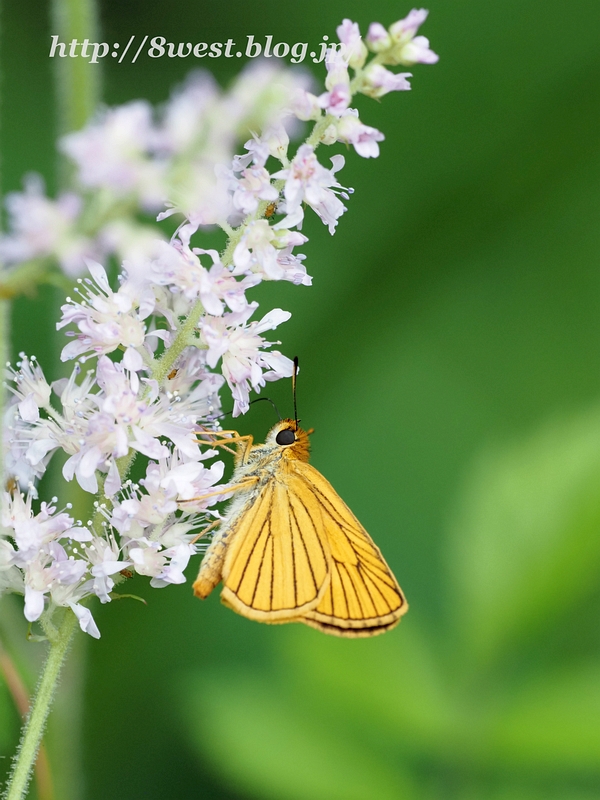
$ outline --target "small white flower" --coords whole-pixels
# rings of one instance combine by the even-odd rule
[[[353,145],[358,154],[366,158],[379,156],[379,149],[378,142],[384,140],[384,135],[378,130],[369,126],[364,125],[358,118],[358,112],[354,109],[348,109],[348,111],[338,119],[336,127],[338,140]]]
[[[290,141],[288,132],[282,120],[276,120],[271,121],[262,134],[261,139],[267,147],[270,155],[282,162],[286,159],[288,146]]]
[[[69,606],[76,616],[79,622],[80,627],[83,632],[88,634],[97,639],[100,639],[100,633],[98,628],[89,609],[80,604],[71,602]]]
[[[17,365],[19,367],[18,372],[12,371],[12,376],[16,386],[10,388],[18,400],[18,410],[21,417],[25,422],[36,422],[39,418],[39,409],[49,406],[51,388],[45,378],[43,371],[34,358],[28,359],[25,354],[21,352],[20,359]]]
[[[379,23],[375,22],[370,25],[367,35],[366,41],[369,48],[372,52],[379,53],[389,49],[392,45],[392,40],[387,30]]]
[[[172,584],[181,584],[185,582],[185,576],[183,572],[186,568],[192,555],[196,552],[194,545],[188,544],[181,544],[163,551],[164,559],[169,559],[160,572],[154,576],[150,583],[153,588],[160,588]]]
[[[142,206],[150,210],[159,208],[166,198],[161,163],[148,157],[156,142],[158,135],[152,121],[152,110],[149,104],[143,101],[135,101],[125,105],[103,111],[96,120],[81,131],[69,134],[62,139],[61,148],[77,165],[80,180],[85,186],[110,189],[119,195],[128,192],[137,196]]]
[[[87,280],[87,297],[80,303],[67,299],[67,303],[61,307],[63,314],[61,321],[57,325],[58,330],[69,324],[75,323],[79,330],[77,338],[63,349],[61,357],[63,361],[75,358],[85,353],[105,354],[113,351],[120,346],[136,348],[144,345],[146,329],[144,323],[135,309],[136,298],[132,297],[126,282],[116,293],[112,291],[104,268],[96,262],[88,261],[87,265],[94,282]],[[146,308],[144,313],[150,313],[150,309]]]
[[[148,576],[154,577],[161,573],[166,563],[167,559],[164,553],[160,552],[160,544],[157,542],[145,542],[146,546],[142,547],[136,547],[129,550],[129,554],[135,570],[138,574]]]
[[[255,303],[243,314],[228,314],[218,318],[207,317],[201,324],[202,336],[208,347],[207,362],[213,368],[222,357],[222,372],[231,389],[234,400],[233,417],[246,412],[249,406],[249,390],[251,386],[256,392],[268,380],[276,380],[282,377],[290,377],[293,370],[293,361],[276,351],[264,352],[264,348],[270,346],[259,334],[273,328],[290,318],[290,313],[276,308],[258,322],[246,323],[256,307]]]
[[[339,40],[344,44],[344,57],[349,66],[355,69],[359,69],[364,65],[368,52],[367,48],[363,42],[360,33],[358,23],[354,23],[349,19],[346,18],[336,30]]]
[[[275,229],[287,228],[300,225],[304,215],[302,203],[306,201],[328,227],[331,234],[335,232],[338,218],[347,210],[333,189],[340,191],[344,189],[337,181],[334,174],[344,166],[344,157],[339,155],[331,157],[332,167],[329,171],[319,163],[311,146],[304,143],[299,149],[289,168],[278,172],[272,177],[286,179],[284,192],[287,216],[276,225]]]
[[[428,11],[424,9],[412,9],[410,13],[404,18],[392,24],[389,29],[390,35],[393,41],[398,44],[404,43],[411,40],[414,36],[419,28],[425,21],[428,15]]]
[[[114,539],[108,540],[96,536],[88,547],[86,546],[85,551],[91,565],[91,573],[93,577],[93,591],[99,598],[102,603],[110,602],[110,593],[115,585],[112,576],[132,565],[131,561],[121,560],[119,548]]]
[[[55,257],[68,275],[72,277],[81,274],[84,269],[84,257],[98,257],[97,247],[77,231],[77,222],[82,209],[82,199],[72,193],[61,194],[56,201],[46,197],[42,180],[37,174],[26,177],[24,193],[14,192],[9,194],[6,199],[11,233],[0,236],[0,259],[7,265],[17,264],[37,258]]]
[[[247,152],[242,155],[235,155],[233,161],[233,170],[236,172],[241,172],[251,163],[259,167],[264,167],[270,154],[269,146],[265,142],[257,136],[253,134],[253,138],[247,141],[244,145]]]
[[[272,201],[277,200],[279,196],[278,192],[270,182],[270,175],[264,167],[256,166],[246,168],[242,171],[241,176],[237,182],[237,187],[234,192],[233,197],[234,206],[246,215],[254,212],[258,206],[259,200]]]
[[[334,116],[339,116],[348,108],[352,95],[350,88],[350,79],[348,71],[347,60],[343,52],[333,49],[327,51],[326,62],[328,73],[325,84],[328,91],[319,97],[320,106]]]
[[[304,89],[297,89],[293,95],[291,101],[291,111],[297,118],[304,121],[313,120],[318,120],[322,113],[319,98]]]
[[[417,63],[432,64],[437,63],[439,56],[430,49],[428,39],[423,36],[415,36],[419,27],[426,20],[428,13],[425,9],[413,9],[406,18],[395,23],[390,27],[389,32],[393,43],[390,52],[386,53],[384,63],[399,64],[410,66]]]
[[[291,252],[293,248],[306,242],[308,238],[296,231],[274,229],[266,220],[256,220],[246,226],[244,233],[234,251],[233,262],[235,266],[234,275],[251,272],[258,276],[258,280],[295,280],[290,275],[290,267],[296,263],[291,261]]]
[[[407,91],[411,89],[410,84],[407,79],[412,77],[411,73],[401,73],[395,74],[379,64],[371,64],[366,67],[364,71],[360,91],[370,97],[379,98],[392,91]]]

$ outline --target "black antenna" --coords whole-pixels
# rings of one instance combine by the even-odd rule
[[[259,398],[255,398],[254,400],[250,401],[249,405],[250,405],[257,402],[264,401],[270,402],[276,412],[280,421],[282,420],[281,414],[280,413],[277,407],[274,402],[270,398],[266,397],[261,397]]]
[[[232,414],[233,412],[233,408],[228,411],[215,415],[216,414],[210,414],[206,417],[209,422],[213,422],[227,416]]]
[[[297,412],[296,389],[296,381],[298,370],[298,357],[296,356],[293,361],[294,361],[294,369],[292,377],[293,404],[294,406],[294,417],[296,426],[296,430],[298,430],[298,416]]]
[[[280,421],[282,420],[281,414],[278,409],[274,402],[270,398],[264,397],[260,397],[253,400],[249,402],[249,406],[256,402],[265,401],[270,402],[277,414]],[[211,422],[232,414],[234,409],[230,409],[229,411],[223,412],[217,415],[210,415],[207,419]]]

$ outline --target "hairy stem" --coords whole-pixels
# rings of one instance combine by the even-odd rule
[[[30,713],[24,728],[7,788],[2,800],[21,800],[25,797],[32,771],[39,749],[48,716],[63,664],[76,627],[77,620],[72,611],[66,609],[62,622],[52,635],[48,655],[32,705]]]
[[[192,338],[204,309],[201,301],[197,301],[191,310],[185,321],[182,325],[171,345],[154,364],[151,374],[151,378],[157,381],[160,386],[166,378],[185,348],[191,344],[193,340]]]

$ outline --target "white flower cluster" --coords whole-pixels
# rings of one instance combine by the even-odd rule
[[[199,534],[219,514],[210,507],[227,495],[222,462],[204,463],[216,455],[203,431],[213,430],[220,407],[219,389],[226,381],[234,400],[234,417],[249,410],[249,392],[292,373],[292,362],[262,336],[291,316],[279,308],[253,320],[259,304],[245,295],[264,280],[284,280],[308,286],[312,282],[296,249],[308,240],[299,230],[307,206],[334,232],[349,193],[335,177],[344,164],[342,155],[333,155],[329,168],[316,159],[316,146],[338,142],[352,145],[362,157],[376,157],[384,134],[362,123],[350,103],[356,92],[377,98],[390,91],[410,89],[406,73],[394,74],[383,66],[437,61],[425,38],[415,35],[427,12],[415,10],[387,30],[374,22],[364,43],[357,25],[346,19],[338,29],[340,45],[329,49],[325,92],[316,96],[290,72],[263,66],[245,72],[228,93],[222,93],[204,76],[193,78],[168,104],[157,124],[147,103],[139,102],[106,111],[86,129],[66,137],[60,146],[77,164],[79,191],[53,201],[43,196],[40,181],[30,180],[25,193],[8,197],[14,231],[0,239],[0,257],[13,266],[35,258],[52,258],[72,275],[85,255],[115,253],[126,255],[116,289],[99,262],[86,258],[90,278],[79,278],[76,299],[67,298],[57,328],[67,328],[62,360],[76,360],[71,377],[49,385],[38,362],[23,355],[11,377],[12,402],[5,413],[5,472],[13,486],[5,495],[0,542],[0,590],[24,593],[26,619],[36,621],[47,607],[68,606],[77,614],[83,631],[100,636],[85,599],[110,600],[114,584],[132,571],[150,577],[152,587],[180,583]],[[84,526],[44,501],[36,514],[37,485],[57,450],[67,455],[62,475],[96,497],[94,518]],[[150,235],[132,216],[140,209],[156,211],[169,200],[159,219],[179,212],[185,219],[170,242]],[[192,239],[204,225],[218,225],[229,237],[222,253],[193,246]],[[315,122],[309,138],[289,158],[289,131],[298,120]],[[137,453],[147,458],[145,478],[134,484],[126,475]],[[247,138],[243,154],[233,154],[240,137]]]
[[[307,84],[305,75],[259,63],[244,72],[229,92],[222,92],[208,73],[194,72],[157,113],[145,100],[101,110],[93,122],[82,130],[63,137],[58,146],[75,168],[75,188],[53,200],[45,195],[42,178],[32,174],[25,179],[25,192],[9,194],[6,201],[11,231],[0,237],[0,260],[5,268],[33,261],[56,262],[68,276],[75,277],[85,272],[84,258],[103,260],[110,254],[121,260],[143,260],[153,255],[161,230],[139,222],[139,213],[155,215],[174,199],[198,224],[213,224],[227,217],[230,207],[228,168],[240,138],[252,130],[278,129],[291,91]]]

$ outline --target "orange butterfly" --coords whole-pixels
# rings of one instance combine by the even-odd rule
[[[263,445],[253,445],[252,436],[225,435],[233,432],[204,433],[199,435],[213,437],[210,443],[226,447],[232,443],[237,443],[236,465],[230,489],[235,494],[215,536],[208,548],[193,586],[196,597],[205,598],[223,580],[222,602],[243,616],[267,623],[301,622],[330,634],[347,637],[366,637],[384,632],[395,626],[409,606],[394,576],[370,536],[324,477],[309,462],[309,434],[297,426],[297,420],[285,419],[274,425]]]

